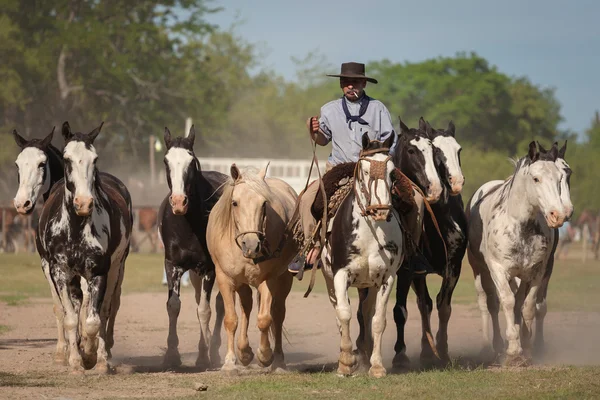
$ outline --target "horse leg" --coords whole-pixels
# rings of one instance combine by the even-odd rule
[[[350,375],[356,370],[356,358],[353,352],[353,345],[350,336],[350,328],[349,324],[351,317],[351,309],[348,295],[349,277],[349,273],[347,269],[341,269],[334,275],[334,287],[337,300],[336,311],[340,327],[341,334],[340,351],[338,370],[338,374],[343,375]]]
[[[372,333],[372,321],[374,309],[375,299],[377,292],[374,287],[370,289],[366,288],[358,290],[359,296],[359,304],[357,310],[357,318],[359,325],[359,334],[356,342],[358,357],[358,368],[370,368],[370,362],[369,360],[373,350]]]
[[[393,310],[393,314],[397,333],[397,339],[394,347],[395,353],[392,364],[394,369],[408,369],[410,366],[410,361],[406,354],[406,348],[404,336],[406,323],[408,315],[407,310],[407,298],[412,279],[412,274],[406,261],[405,261],[397,273],[396,290],[396,303]]]
[[[416,294],[418,308],[421,316],[422,328],[421,350],[420,359],[422,366],[432,364],[434,360],[434,351],[429,341],[431,337],[431,330],[430,319],[433,308],[433,303],[428,291],[425,275],[417,274],[413,277],[413,288]]]
[[[271,371],[276,372],[286,370],[286,366],[284,357],[282,335],[283,337],[283,325],[286,313],[286,300],[291,290],[293,282],[293,277],[290,273],[286,272],[277,278],[271,290],[273,294],[273,299],[271,307],[272,325],[272,331],[274,338],[274,350],[273,361],[271,365]],[[260,360],[260,352],[258,355]]]
[[[96,349],[96,361],[94,369],[100,373],[108,373],[109,369],[108,360],[108,354],[106,350],[106,345],[105,341],[106,335],[106,325],[107,319],[106,314],[102,311],[103,303],[107,288],[108,277],[104,275],[93,277],[88,284],[89,302],[88,312],[85,327],[88,337],[84,351],[87,359],[92,358],[92,352]]]
[[[507,358],[505,363],[509,364],[514,359],[519,357],[522,353],[522,349],[519,336],[519,328],[515,323],[515,315],[514,311],[515,307],[515,297],[511,289],[510,284],[505,275],[501,264],[491,261],[490,270],[490,274],[494,283],[506,320],[506,335],[508,342],[508,347],[506,351]]]
[[[258,348],[257,357],[259,364],[263,367],[267,367],[272,364],[274,355],[270,345],[269,334],[273,320],[272,319],[271,312],[273,301],[273,294],[270,289],[276,285],[276,283],[272,281],[270,286],[268,281],[263,281],[258,287],[260,305],[257,318],[257,326],[261,333],[259,349]]]
[[[181,307],[180,292],[180,279],[184,272],[183,268],[176,266],[169,260],[165,260],[165,268],[168,284],[168,292],[167,311],[169,318],[169,331],[167,341],[167,350],[164,357],[163,366],[166,368],[177,367],[181,365],[181,359],[178,350],[179,339],[177,333],[177,322]]]
[[[521,343],[524,352],[525,362],[528,363],[531,361],[532,355],[531,340],[533,324],[533,320],[536,314],[536,308],[537,296],[542,283],[541,279],[536,279],[536,282],[532,283],[523,303],[522,312],[523,323],[521,325]]]
[[[124,276],[124,270],[125,260],[129,252],[128,249],[125,255],[119,264],[119,273],[113,293],[109,311],[110,315],[109,315],[107,324],[106,341],[106,348],[109,360],[112,357],[111,350],[114,345],[114,326],[116,321],[116,317],[118,312],[120,308],[120,301],[122,290],[122,284]],[[84,302],[85,300],[85,291],[84,293]]]
[[[237,355],[242,365],[247,367],[254,358],[254,354],[249,344],[248,335],[249,320],[253,305],[252,290],[249,285],[244,284],[237,289],[240,300],[241,310],[242,308],[240,331],[238,338],[238,353]]]
[[[371,313],[372,317],[372,329],[373,349],[370,361],[371,367],[369,370],[369,375],[378,378],[386,375],[386,370],[383,366],[382,362],[381,349],[383,333],[386,326],[386,316],[387,304],[395,279],[395,274],[391,274],[378,289],[375,301],[375,313]]]
[[[211,365],[214,367],[220,366],[221,362],[219,352],[221,344],[221,330],[225,314],[225,310],[223,298],[219,291],[216,296],[215,303],[216,316],[215,323],[213,330],[213,333],[211,337],[209,353],[210,357]]]
[[[546,299],[548,286],[549,282],[549,277],[545,277],[542,282],[541,286],[537,293],[537,297],[535,317],[536,326],[534,339],[533,350],[536,355],[542,355],[544,350],[544,320],[547,313],[547,303]]]
[[[234,343],[235,339],[235,333],[237,329],[238,321],[237,314],[235,308],[235,288],[232,280],[221,271],[218,265],[216,267],[216,277],[220,292],[223,298],[224,308],[225,313],[224,324],[227,334],[227,352],[224,363],[221,370],[228,373],[234,373],[238,371],[236,367],[236,359]]]
[[[49,284],[53,301],[53,311],[56,319],[57,331],[57,343],[54,358],[54,362],[58,364],[65,365],[67,364],[67,342],[65,336],[64,322],[65,312],[53,281],[50,275],[49,262],[42,258],[41,263],[43,272]]]
[[[190,270],[190,280],[194,288],[195,295],[195,299],[197,306],[196,312],[200,328],[200,333],[198,347],[198,356],[195,363],[198,368],[204,371],[208,368],[210,363],[208,355],[208,348],[210,341],[211,331],[210,333],[209,322],[211,317],[210,302],[210,295],[214,282],[214,277],[212,278],[212,282],[205,282],[211,279],[207,276],[201,276]]]
[[[436,299],[436,303],[438,311],[439,325],[436,337],[436,346],[442,362],[449,363],[450,359],[448,351],[448,325],[452,310],[451,304],[452,296],[460,275],[460,262],[457,262],[458,274],[454,265],[449,275],[444,277],[442,283],[441,287]]]
[[[82,358],[80,353],[77,338],[78,332],[78,315],[74,308],[69,291],[69,285],[65,278],[65,273],[63,269],[56,265],[50,265],[50,273],[55,289],[59,296],[64,313],[64,327],[68,337],[69,353],[69,363],[72,373],[83,373],[84,370]]]

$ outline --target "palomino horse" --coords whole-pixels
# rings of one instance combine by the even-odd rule
[[[464,178],[460,163],[460,155],[461,147],[455,139],[455,126],[451,121],[446,130],[432,129],[428,123],[425,124],[425,133],[432,142],[435,149],[435,162],[442,184],[442,193],[438,201],[430,205],[439,228],[439,233],[430,214],[426,213],[424,219],[424,234],[420,240],[425,244],[424,253],[434,272],[442,277],[442,284],[436,299],[439,321],[439,326],[436,338],[436,346],[440,359],[445,363],[449,362],[447,329],[451,313],[451,298],[461,272],[461,267],[467,244],[467,223],[461,194]],[[421,362],[430,362],[433,358],[433,350],[426,335],[427,331],[430,327],[430,317],[433,310],[433,305],[426,282],[426,274],[414,274],[413,279],[413,288],[417,296],[417,302],[422,321],[422,343]],[[403,343],[397,344],[394,366],[398,368],[406,368],[408,360],[403,349]]]
[[[266,177],[267,166],[257,174],[248,170],[241,172],[234,163],[231,167],[231,178],[226,184],[221,197],[210,214],[207,237],[208,247],[215,263],[218,285],[225,304],[225,328],[227,332],[227,353],[222,370],[228,372],[236,372],[236,355],[234,349],[234,338],[238,323],[235,307],[235,292],[239,295],[242,311],[241,331],[238,340],[238,357],[243,366],[247,366],[254,356],[248,340],[247,332],[252,305],[252,286],[258,289],[259,308],[257,322],[261,335],[257,356],[259,364],[264,367],[271,366],[273,371],[286,368],[282,346],[282,332],[286,309],[285,302],[291,288],[293,277],[286,269],[298,251],[298,247],[287,227],[294,211],[297,196],[294,190],[282,180]],[[275,342],[273,353],[269,340],[270,329],[273,334]]]
[[[108,361],[113,343],[114,323],[119,306],[125,259],[128,254],[132,223],[131,205],[127,189],[116,178],[106,179],[96,169],[97,154],[92,143],[100,132],[102,124],[89,134],[73,133],[65,122],[62,132],[66,143],[63,153],[65,179],[54,186],[42,211],[36,240],[44,271],[48,273],[48,277],[64,311],[64,325],[68,338],[69,363],[73,372],[83,372],[84,367],[94,367],[98,372],[106,373],[109,369]],[[84,360],[79,352],[79,314],[83,298],[82,289],[87,291],[89,302],[84,328],[87,338],[84,347]]]
[[[209,213],[219,198],[222,185],[227,179],[226,175],[212,171],[201,171],[199,162],[194,153],[195,129],[191,126],[188,137],[177,137],[173,139],[169,130],[165,128],[164,138],[167,151],[164,158],[167,181],[170,191],[159,208],[159,234],[165,250],[165,269],[168,285],[168,294],[167,309],[169,320],[168,346],[164,359],[164,367],[175,367],[182,364],[178,348],[177,322],[181,307],[180,292],[180,280],[185,271],[192,270],[190,277],[195,290],[198,320],[200,325],[199,352],[195,365],[202,369],[208,368],[211,364],[215,366],[219,364],[220,331],[224,312],[221,294],[216,297],[216,308],[217,314],[214,337],[209,327],[211,315],[210,300],[215,278],[214,264],[206,246],[206,232]]]
[[[498,302],[502,306],[507,322],[507,334],[506,364],[530,362],[532,324],[536,311],[536,301],[548,268],[556,233],[555,229],[563,224],[570,210],[565,205],[563,198],[571,202],[567,185],[561,185],[563,174],[556,164],[557,149],[552,148],[550,159],[541,158],[535,142],[530,142],[528,156],[520,159],[516,164],[515,172],[506,181],[490,190],[482,197],[476,193],[467,206],[469,229],[468,257],[474,272],[486,350],[492,347],[497,354],[504,352],[504,343],[500,334],[498,318]],[[493,327],[493,342],[489,340],[489,319],[491,313]],[[513,292],[515,277],[520,279],[520,286]]]
[[[384,142],[370,140],[366,132],[362,138],[363,149],[355,168],[354,188],[342,202],[331,224],[331,230],[322,254],[323,271],[330,299],[336,311],[337,321],[341,336],[338,373],[342,375],[350,375],[357,369],[358,363],[354,354],[349,329],[351,314],[348,292],[349,287],[356,287],[360,289],[369,289],[365,299],[361,300],[359,319],[364,330],[357,343],[361,363],[370,364],[369,375],[376,377],[384,376],[386,371],[382,364],[381,349],[382,336],[386,325],[386,306],[399,268],[404,258],[403,236],[397,212],[393,209],[390,189],[392,186],[391,175],[396,168],[388,153],[394,139],[390,137]]]

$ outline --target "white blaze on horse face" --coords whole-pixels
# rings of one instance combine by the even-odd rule
[[[409,142],[420,150],[423,155],[425,162],[425,167],[424,167],[426,176],[429,182],[429,186],[426,189],[426,200],[433,204],[438,201],[442,192],[442,188],[438,173],[435,167],[433,152],[433,144],[429,139],[419,138],[419,140],[413,139]]]
[[[461,192],[464,184],[464,176],[460,165],[459,154],[461,147],[453,137],[449,136],[438,136],[433,139],[433,145],[441,150],[446,159],[446,165],[449,175],[449,182],[451,189],[451,194],[456,195]]]
[[[167,152],[165,158],[169,166],[170,176],[172,186],[171,190],[173,196],[186,196],[184,177],[185,172],[188,168],[193,160],[193,155],[187,150],[182,148],[174,147]]]
[[[19,187],[14,200],[14,205],[17,211],[22,214],[29,212],[33,207],[44,185],[44,173],[47,168],[47,163],[48,159],[45,153],[40,149],[33,147],[26,147],[19,155],[16,160],[19,177]]]
[[[64,178],[69,180],[73,183],[75,190],[73,201],[77,214],[84,216],[88,215],[92,212],[95,163],[98,157],[94,147],[90,145],[89,149],[84,142],[78,141],[71,141],[66,146],[64,150],[64,160],[70,164],[71,170],[66,172],[70,175]]]
[[[537,205],[544,216],[549,227],[552,228],[558,228],[564,223],[565,217],[561,196],[559,192],[559,188],[562,175],[554,162],[550,161],[536,161],[527,168],[532,181],[526,185],[529,195],[533,197],[530,201],[533,205]]]
[[[561,201],[563,206],[566,219],[570,219],[573,213],[574,208],[570,198],[570,188],[568,182],[570,171],[570,167],[564,159],[558,158],[555,163],[561,174],[560,191]]]

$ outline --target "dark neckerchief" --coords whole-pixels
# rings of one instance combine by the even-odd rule
[[[362,97],[360,107],[359,114],[354,116],[350,114],[348,107],[346,103],[347,99],[342,95],[342,105],[348,124],[348,128],[351,129],[351,122],[357,122],[362,125],[369,125],[362,117],[366,112],[370,101],[369,95],[368,97],[365,92]]]

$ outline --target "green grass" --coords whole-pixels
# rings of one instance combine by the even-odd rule
[[[483,369],[467,370],[458,368],[422,373],[416,372],[399,375],[390,375],[378,381],[365,376],[349,378],[339,378],[333,373],[292,373],[280,376],[253,374],[230,378],[218,373],[192,374],[173,374],[169,373],[73,377],[60,373],[42,375],[38,373],[18,375],[0,373],[0,387],[59,388],[63,390],[83,390],[87,393],[103,393],[105,399],[130,398],[167,398],[188,399],[208,398],[213,399],[264,399],[268,398],[287,399],[375,399],[388,398],[425,399],[441,399],[445,400],[477,398],[496,399],[551,399],[566,398],[591,399],[600,396],[600,367],[575,368],[563,367],[540,369],[487,370]],[[202,393],[196,392],[193,385],[198,382],[208,385],[208,390]]]
[[[12,329],[8,326],[4,325],[0,325],[0,335],[1,335],[11,330]]]
[[[597,289],[600,285],[600,261],[590,260],[584,263],[577,259],[556,262],[549,290],[549,311],[593,311],[600,312],[600,293]],[[38,256],[31,254],[0,254],[0,267],[3,272],[3,278],[0,282],[0,300],[12,305],[19,304],[29,297],[50,297],[50,292],[47,282],[41,270]],[[123,285],[123,293],[144,292],[161,292],[166,289],[161,285],[163,262],[163,256],[159,254],[131,254],[128,259]],[[453,297],[454,304],[476,305],[476,296],[473,284],[473,276],[470,266],[465,260],[460,278]],[[428,278],[428,284],[431,296],[434,300],[441,283],[441,278],[431,274]],[[302,281],[294,280],[293,290],[304,293],[307,289],[311,271],[307,271]],[[318,270],[314,293],[327,293],[321,272]],[[350,295],[355,297],[356,291],[351,289]],[[414,295],[411,290],[410,301],[414,301]]]

